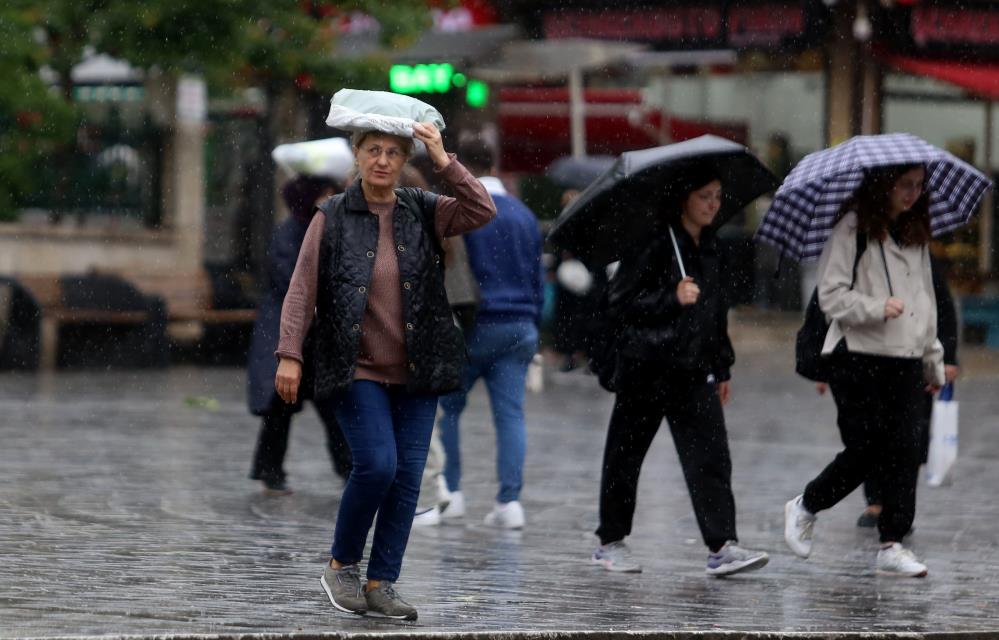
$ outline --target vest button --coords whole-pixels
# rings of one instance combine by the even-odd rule
[[[409,282],[405,282],[403,285],[403,286],[406,290],[410,290],[411,288],[411,283]]]
[[[359,330],[360,326],[360,325],[355,323],[355,324],[352,325],[352,330],[356,332],[357,331]]]
[[[409,363],[409,370],[411,371],[415,371],[416,367],[414,363]]]
[[[406,249],[404,245],[400,244],[397,248],[399,252],[405,252]]]
[[[374,252],[369,250],[366,254],[368,258],[372,258],[376,255],[375,254]]]
[[[366,287],[362,286],[361,285],[358,289],[359,293],[364,294],[366,291]]]
[[[414,325],[411,323],[407,323],[406,325],[406,329],[408,330],[412,330],[414,329]]]

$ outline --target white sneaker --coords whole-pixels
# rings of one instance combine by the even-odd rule
[[[437,501],[438,505],[442,507],[447,505],[451,499],[451,493],[448,489],[446,480],[443,474],[438,474],[436,481]]]
[[[428,527],[440,525],[441,520],[441,512],[439,507],[435,506],[418,512],[414,515],[412,526],[415,527]]]
[[[640,573],[642,569],[641,565],[635,561],[628,546],[622,541],[617,541],[598,546],[591,557],[591,562],[601,566],[608,571],[614,572],[633,573]]]
[[[785,504],[785,525],[784,536],[787,543],[793,552],[800,557],[805,558],[809,557],[812,549],[813,535],[813,528],[816,516],[806,510],[803,506],[803,497],[800,495]]]
[[[926,565],[920,562],[912,551],[897,543],[892,543],[889,547],[881,548],[878,553],[876,564],[876,574],[910,577],[924,577],[929,573]]]
[[[734,541],[729,541],[715,553],[709,553],[706,569],[706,574],[721,577],[747,571],[752,571],[763,567],[768,563],[769,557],[767,553],[748,549],[740,546]]]
[[[440,509],[440,517],[443,519],[450,519],[463,517],[465,514],[465,505],[462,491],[454,491],[449,494],[448,504]]]
[[[512,501],[507,503],[497,503],[489,514],[486,515],[484,521],[486,525],[491,526],[508,529],[522,529],[525,523],[525,518],[523,508],[519,501]]]

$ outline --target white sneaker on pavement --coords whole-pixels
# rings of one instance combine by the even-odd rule
[[[928,567],[919,561],[913,552],[897,542],[880,549],[877,556],[876,565],[876,573],[883,575],[890,575],[904,577],[925,577],[928,573]]]
[[[803,505],[803,496],[799,495],[785,504],[785,527],[784,534],[786,542],[794,553],[800,557],[807,558],[811,554],[813,539],[813,529],[816,516],[805,509]]]
[[[769,557],[765,552],[748,549],[741,546],[735,541],[727,541],[723,547],[716,552],[709,554],[706,569],[706,574],[718,577],[722,577],[742,572],[760,569],[768,563]]]
[[[416,513],[413,519],[412,527],[425,527],[438,526],[441,521],[441,512],[439,507],[435,506]]]
[[[633,559],[630,549],[624,542],[619,540],[598,546],[591,557],[591,563],[599,565],[608,571],[614,572],[633,573],[640,573],[642,569],[641,565]]]
[[[442,507],[449,503],[451,498],[451,493],[448,489],[444,475],[442,473],[437,476],[436,482],[437,498],[438,505]]]
[[[525,517],[523,508],[519,501],[513,501],[505,503],[497,503],[489,514],[486,515],[484,521],[486,525],[507,529],[522,529],[525,523]]]
[[[449,499],[447,505],[441,508],[440,517],[445,520],[463,517],[465,514],[465,503],[462,491],[454,491],[449,493]]]

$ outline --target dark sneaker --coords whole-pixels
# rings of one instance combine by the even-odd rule
[[[858,517],[856,525],[862,528],[873,528],[877,526],[879,519],[879,514],[866,510]]]
[[[769,561],[768,553],[741,548],[735,541],[729,541],[717,552],[709,554],[706,569],[708,575],[720,577],[731,575],[741,572],[754,570],[764,567]]]
[[[401,598],[394,588],[393,583],[383,580],[378,587],[370,590],[365,593],[368,614],[372,616],[412,621],[417,620],[417,610]]]
[[[367,601],[363,593],[359,568],[357,564],[348,565],[336,570],[327,563],[320,582],[334,607],[341,611],[361,615],[365,614],[367,610]]]

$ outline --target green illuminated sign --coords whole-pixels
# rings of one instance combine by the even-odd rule
[[[488,100],[489,92],[489,88],[486,83],[478,80],[472,80],[468,82],[466,93],[466,101],[471,107],[480,108],[485,106]]]
[[[389,84],[392,91],[402,94],[436,93],[443,94],[455,89],[465,89],[466,102],[475,109],[487,105],[489,92],[488,85],[481,81],[467,78],[464,74],[455,71],[451,63],[427,63],[429,64],[406,65],[398,64],[391,67],[389,73]]]

